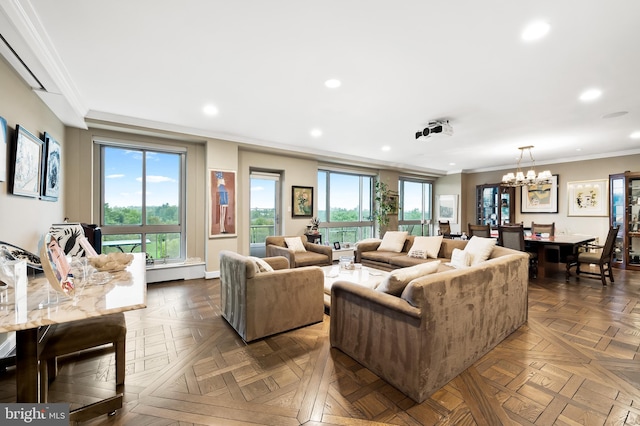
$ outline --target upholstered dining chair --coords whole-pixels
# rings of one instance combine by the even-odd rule
[[[55,325],[51,326],[48,337],[40,355],[40,398],[42,402],[47,402],[49,385],[55,378],[58,372],[58,358],[91,349],[100,350],[100,354],[104,354],[104,349],[109,349],[109,344],[115,352],[115,395],[75,410],[71,414],[73,421],[84,421],[102,414],[114,414],[116,410],[122,408],[123,392],[125,377],[125,357],[126,349],[125,344],[127,331],[124,313],[115,313],[108,315]]]
[[[578,248],[578,252],[571,256],[568,256],[566,266],[566,280],[568,281],[571,274],[571,268],[576,266],[576,278],[579,279],[580,274],[584,274],[600,278],[603,286],[607,286],[606,278],[608,277],[613,284],[614,278],[611,266],[616,237],[618,233],[619,227],[610,227],[604,245],[596,245],[588,243]],[[595,264],[598,268],[598,272],[594,272],[580,269],[582,264]]]
[[[529,266],[530,276],[537,277],[537,254],[525,251],[524,229],[522,224],[515,225],[498,225],[498,245],[520,251],[528,253],[530,259]]]
[[[448,220],[446,221],[438,221],[439,230],[438,228],[439,235],[445,236],[446,237],[450,236],[451,232],[450,222]]]
[[[487,238],[491,237],[491,228],[489,224],[481,225],[476,225],[468,223],[468,234],[469,238],[473,236],[483,237]]]
[[[532,222],[531,227],[531,231],[532,235],[545,234],[551,237],[555,236],[555,221],[550,224],[543,224]],[[557,245],[545,245],[545,252],[553,252],[556,256],[550,260],[547,255],[547,261],[553,261],[560,262],[561,258],[560,253],[560,247]]]

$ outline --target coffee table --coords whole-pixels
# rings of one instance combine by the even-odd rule
[[[364,266],[351,270],[341,270],[339,265],[323,266],[322,269],[325,275],[324,282],[324,302],[325,308],[330,308],[331,296],[331,288],[334,282],[343,280],[347,281],[370,288],[374,288],[387,277],[391,273],[384,271]]]

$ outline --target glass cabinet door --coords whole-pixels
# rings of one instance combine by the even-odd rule
[[[625,188],[624,184],[625,180],[623,175],[612,175],[610,179],[611,197],[610,201],[611,209],[611,226],[619,228],[614,247],[613,262],[620,264],[624,263],[624,240],[626,231],[625,228],[625,211],[626,207],[625,202]]]
[[[628,253],[627,264],[640,266],[640,230],[639,226],[640,204],[640,178],[628,178],[628,203],[629,203],[627,220],[628,226],[627,235],[628,241]]]

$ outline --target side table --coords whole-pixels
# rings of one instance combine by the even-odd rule
[[[332,261],[339,261],[340,256],[355,256],[355,248],[351,247],[349,248],[332,249]]]
[[[315,234],[311,233],[305,233],[306,238],[307,236],[307,241],[311,243],[322,244],[322,234],[320,233]]]

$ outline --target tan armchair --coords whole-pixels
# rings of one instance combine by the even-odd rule
[[[267,272],[259,272],[255,261],[248,257],[229,251],[220,251],[220,280],[222,315],[246,343],[267,336],[322,321],[324,313],[324,272],[318,267],[309,267],[290,269],[287,259],[283,257],[263,258],[275,270]]]
[[[285,239],[289,236],[268,236],[265,241],[267,257],[279,256],[283,256],[287,258],[291,268],[316,265],[317,266],[326,266],[332,264],[333,254],[331,247],[302,241],[307,252],[296,252],[286,246]]]

